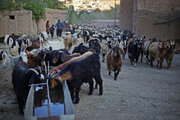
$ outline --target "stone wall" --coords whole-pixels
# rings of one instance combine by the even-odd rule
[[[138,6],[136,18],[136,26],[137,34],[138,36],[145,35],[149,38],[156,37],[159,39],[169,39],[173,40],[176,39],[180,39],[180,13],[180,0],[138,0],[137,6]],[[132,32],[133,28],[133,0],[121,0],[120,9],[120,27],[124,29],[131,30]],[[153,24],[157,22],[160,22],[160,24]],[[177,11],[178,12],[173,12],[173,11]],[[163,21],[167,21],[168,22],[163,22]],[[174,18],[179,17],[176,19]],[[173,14],[176,13],[178,14]]]
[[[48,9],[46,7],[45,11],[46,19],[42,19],[37,22],[37,21],[32,19],[32,12],[28,10],[9,11],[0,11],[0,37],[5,35],[6,34],[13,34],[11,33],[20,34],[28,34],[28,33],[32,34],[36,34],[40,32],[40,31],[44,31],[46,30],[45,25],[47,20],[51,21],[50,22],[50,25],[55,24],[56,24],[57,20],[60,19],[62,20],[60,21],[65,21],[67,18],[68,13],[66,10],[62,10]],[[39,29],[38,27],[39,25]]]

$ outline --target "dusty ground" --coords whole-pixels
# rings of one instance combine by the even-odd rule
[[[94,91],[93,95],[88,96],[88,84],[84,84],[81,89],[80,94],[80,103],[75,105],[74,104],[75,114],[75,119],[78,120],[179,120],[180,118],[180,70],[180,54],[176,54],[173,61],[172,65],[170,69],[165,69],[166,63],[163,64],[163,69],[160,70],[155,68],[152,68],[148,65],[144,63],[138,63],[136,67],[131,66],[129,60],[126,55],[126,60],[123,60],[122,70],[119,75],[117,81],[113,81],[113,75],[109,76],[106,67],[106,63],[101,63],[101,73],[103,81],[104,92],[102,96],[98,96],[98,90]],[[0,70],[1,74],[0,89],[0,120],[23,120],[23,117],[18,114],[18,107],[15,103],[15,96],[12,90],[11,80],[7,79],[11,77],[10,71],[8,67],[1,67]],[[62,48],[63,46],[61,42],[55,41],[50,40],[51,45],[57,48]]]

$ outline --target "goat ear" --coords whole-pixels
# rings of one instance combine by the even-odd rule
[[[28,47],[32,46],[32,43],[30,39],[27,39],[27,43]]]
[[[67,59],[67,54],[66,54],[63,52],[61,52],[60,60],[63,62]]]
[[[163,47],[162,42],[159,42],[158,48],[162,48]]]
[[[123,55],[125,54],[124,50],[121,48],[119,48],[120,53]]]
[[[6,52],[3,51],[2,55],[2,59],[5,60],[7,56]]]
[[[25,52],[27,55],[28,57],[30,54],[31,53],[27,50],[25,50]]]
[[[175,43],[174,41],[169,41],[169,44],[173,46]]]
[[[50,85],[52,89],[53,87],[54,89],[55,85],[56,87],[59,81],[58,80],[54,78],[55,79],[52,79],[50,83],[52,83]]]
[[[13,38],[10,37],[9,40],[9,46],[12,47],[14,40],[13,42]]]

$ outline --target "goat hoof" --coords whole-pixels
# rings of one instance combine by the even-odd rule
[[[24,112],[23,111],[19,111],[20,114],[23,115],[24,115]]]
[[[88,93],[88,95],[92,95],[92,93]]]
[[[78,104],[79,102],[80,101],[75,101],[74,104]]]
[[[104,93],[100,92],[99,95],[100,96]]]

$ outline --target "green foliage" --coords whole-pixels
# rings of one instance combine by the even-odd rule
[[[33,19],[38,19],[36,20],[40,19],[44,19],[45,17],[45,13],[44,9],[46,6],[47,5],[40,1],[29,1],[25,3],[24,3],[23,7],[25,8],[23,9],[31,10],[33,14],[32,18],[33,16]]]
[[[77,16],[76,15],[75,10],[74,12],[74,7],[72,6],[71,5],[68,9],[68,13],[69,23],[71,23],[72,25],[73,21],[73,17]]]
[[[13,10],[17,10],[21,8],[21,4],[19,3],[12,3],[11,0],[1,0],[0,2],[1,6],[0,4],[0,10],[8,10],[12,11]]]
[[[43,0],[43,2],[45,2],[48,6],[48,8],[54,9],[67,10],[67,7],[61,2],[57,0]]]
[[[94,11],[90,12],[84,11],[76,12],[73,7],[71,7],[68,9],[69,17],[69,22],[75,24],[73,23],[78,24],[88,23],[90,20],[105,19],[114,19],[115,17],[115,8],[109,9],[111,10],[106,10],[102,11],[99,9],[95,9]],[[119,13],[120,5],[116,5],[116,19],[120,18],[119,17]]]
[[[47,5],[40,0],[16,0],[16,2],[14,3],[12,3],[12,0],[2,0],[0,3],[3,5],[0,8],[0,10],[11,10],[9,11],[15,10],[24,9],[22,8],[29,10],[31,10],[33,15],[33,17],[32,15],[33,19],[44,19],[45,17],[45,13],[44,9]]]

